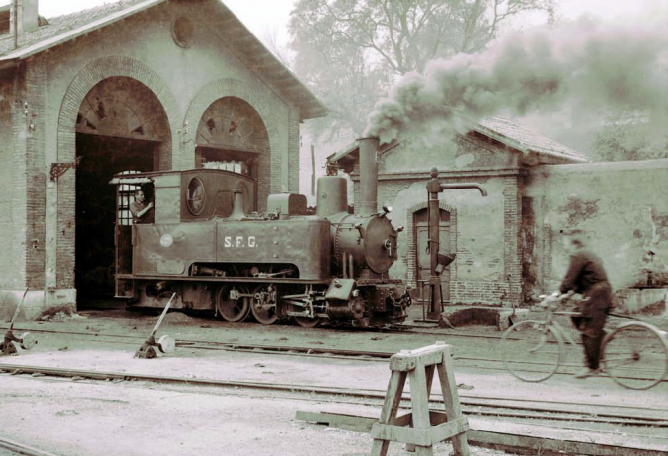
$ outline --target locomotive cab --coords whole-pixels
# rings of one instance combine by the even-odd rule
[[[215,217],[228,217],[233,214],[235,193],[240,194],[243,204],[242,211],[247,214],[256,211],[256,180],[250,177],[224,170],[202,168],[193,170],[152,172],[115,175],[109,184],[117,186],[115,233],[116,261],[115,277],[117,298],[130,298],[134,296],[133,280],[139,271],[134,250],[139,233],[159,230],[163,226],[185,222],[209,220]],[[152,202],[154,206],[150,218],[133,219],[131,208],[136,190],[142,190],[146,197],[146,204]]]

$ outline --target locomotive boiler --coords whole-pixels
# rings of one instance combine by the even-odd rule
[[[272,324],[278,320],[291,318],[304,326],[314,326],[321,322],[349,322],[362,326],[377,326],[404,320],[411,298],[401,281],[390,279],[388,273],[397,256],[397,232],[387,216],[390,208],[377,211],[377,138],[360,139],[361,199],[357,215],[348,212],[346,179],[338,176],[321,177],[318,182],[316,215],[308,215],[305,195],[286,193],[268,195],[266,213],[255,212],[256,184],[254,179],[234,172],[212,169],[154,172],[115,176],[111,183],[117,185],[118,203],[116,230],[116,296],[135,306],[163,307],[163,294],[176,292],[178,296],[172,307],[199,310],[210,309],[227,321],[242,321],[251,314],[259,323]],[[153,223],[131,223],[127,209],[133,192],[138,187],[153,195],[155,211]]]

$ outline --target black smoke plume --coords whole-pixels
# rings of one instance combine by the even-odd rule
[[[388,142],[408,130],[431,128],[438,122],[443,127],[456,130],[485,116],[501,113],[518,116],[534,112],[561,108],[566,104],[594,109],[637,110],[665,110],[668,106],[668,35],[664,29],[650,27],[606,26],[583,19],[556,29],[546,29],[507,36],[485,51],[475,54],[460,54],[448,60],[434,60],[428,64],[423,74],[413,73],[407,74],[395,84],[388,98],[378,102],[369,117],[366,135],[380,137],[382,142]]]

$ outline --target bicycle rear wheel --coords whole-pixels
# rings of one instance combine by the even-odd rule
[[[602,362],[607,372],[617,383],[626,388],[639,390],[651,388],[665,378],[668,370],[668,347],[661,331],[651,325],[641,322],[630,322],[622,325],[606,337],[603,346],[603,358]]]
[[[562,337],[543,321],[528,320],[517,323],[506,330],[502,337],[500,347],[504,365],[511,374],[522,381],[531,382],[540,382],[548,379],[556,372],[560,364],[563,348]]]

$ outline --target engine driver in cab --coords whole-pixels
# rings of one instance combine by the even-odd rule
[[[153,209],[154,205],[153,202],[146,204],[146,198],[144,190],[141,189],[137,189],[134,194],[134,201],[129,206],[133,219],[133,223],[154,223],[155,215]]]

